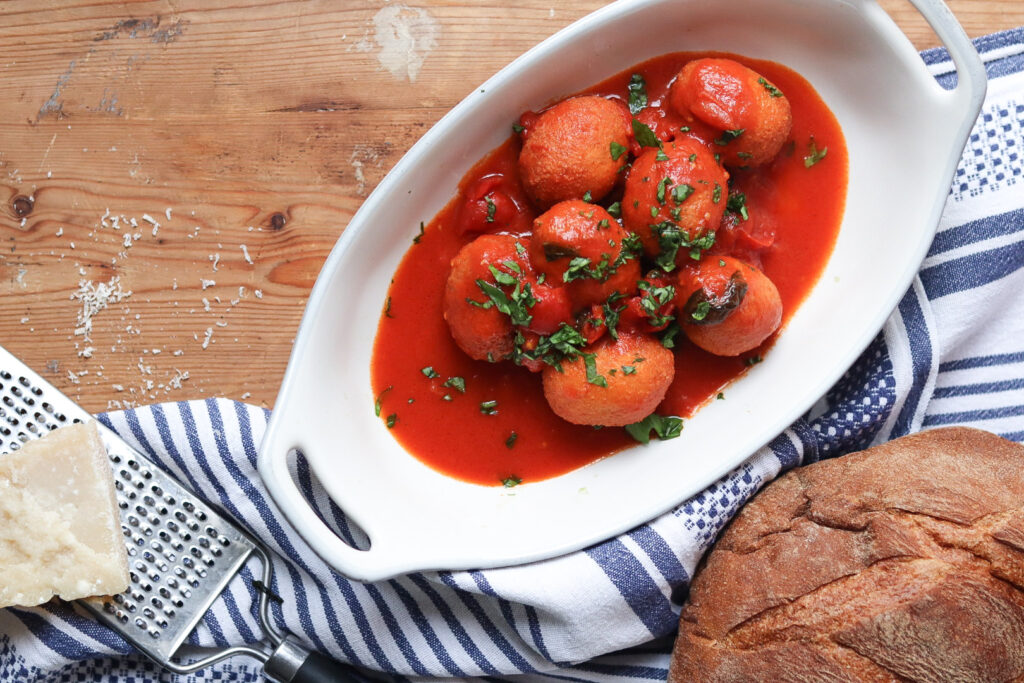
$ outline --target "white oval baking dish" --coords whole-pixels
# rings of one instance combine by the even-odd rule
[[[314,550],[346,576],[367,582],[415,570],[495,567],[540,559],[582,548],[643,523],[693,495],[744,460],[807,410],[836,380],[870,342],[909,285],[931,241],[957,162],[985,95],[985,70],[964,33],[941,0],[912,0],[951,52],[960,78],[955,91],[939,88],[905,36],[873,0],[620,0],[584,18],[524,54],[467,97],[416,143],[363,204],[333,249],[312,291],[259,456],[259,471],[275,502]],[[420,224],[443,207],[472,163],[507,138],[509,126],[525,110],[538,108],[660,53],[698,50],[726,51],[785,64],[808,79],[836,115],[846,136],[850,161],[847,206],[835,249],[822,277],[763,362],[729,388],[729,401],[715,402],[688,421],[680,439],[630,449],[560,477],[509,489],[465,484],[431,470],[401,448],[373,412],[370,363],[374,335],[389,281]],[[371,537],[368,551],[354,550],[329,530],[306,503],[288,473],[287,455],[301,449],[331,498]]]

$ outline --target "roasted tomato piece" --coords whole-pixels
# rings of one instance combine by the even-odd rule
[[[491,174],[480,179],[466,190],[464,202],[460,210],[458,224],[460,234],[473,233],[488,233],[506,230],[515,230],[517,221],[521,212],[513,199],[502,189],[505,179],[501,174]]]
[[[531,291],[536,302],[530,309],[532,319],[526,328],[541,335],[550,335],[559,329],[563,323],[572,323],[572,308],[569,295],[565,288],[542,283],[537,283],[535,279],[531,284]]]

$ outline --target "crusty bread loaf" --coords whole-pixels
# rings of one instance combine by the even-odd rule
[[[704,683],[767,681],[775,683],[932,681],[937,682],[1024,681],[1024,447],[973,428],[946,428],[915,434],[861,452],[799,468],[774,481],[742,509],[698,570],[682,615],[668,680]]]

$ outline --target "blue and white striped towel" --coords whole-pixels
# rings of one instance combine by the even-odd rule
[[[802,419],[732,473],[664,516],[596,547],[542,563],[498,570],[414,574],[371,585],[355,584],[331,572],[283,522],[260,483],[255,467],[256,451],[268,418],[263,410],[224,400],[167,404],[109,414],[101,419],[198,493],[240,522],[277,554],[275,591],[284,598],[273,614],[280,625],[335,657],[405,678],[519,676],[529,680],[608,681],[664,680],[681,598],[701,554],[738,507],[764,483],[792,466],[838,455],[928,427],[958,423],[984,428],[1016,441],[1024,441],[1024,139],[1024,28],[977,40],[992,79],[988,99],[959,166],[939,232],[918,277],[883,330],[843,379]],[[212,669],[176,679],[135,653],[122,639],[64,603],[35,608],[0,610],[0,681],[39,682],[259,681],[259,668],[245,659],[230,660]],[[193,645],[215,646],[254,640],[258,631],[252,573],[246,570],[225,592],[188,641]],[[934,49],[923,56],[939,80],[954,79],[946,53]],[[319,491],[313,494],[344,535],[349,533],[340,514]],[[299,464],[298,478],[313,493],[309,470]]]

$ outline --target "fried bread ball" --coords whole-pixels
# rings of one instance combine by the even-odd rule
[[[543,372],[543,387],[545,396],[552,410],[563,419],[576,424],[623,426],[640,421],[652,413],[663,399],[674,377],[675,366],[673,353],[654,337],[646,334],[624,333],[617,339],[607,336],[601,338],[574,361],[562,363],[562,373],[553,367],[546,367]]]
[[[615,291],[625,294],[634,290],[640,275],[640,265],[636,259],[622,254],[628,234],[616,220],[602,207],[579,200],[568,200],[557,204],[535,220],[528,250],[534,270],[545,275],[547,284],[566,286],[575,309],[605,302]]]
[[[646,255],[656,259],[662,252],[658,230],[664,230],[664,222],[670,222],[686,233],[689,239],[696,239],[719,225],[725,210],[728,197],[728,173],[715,161],[713,153],[702,143],[694,138],[681,138],[663,145],[663,150],[649,148],[636,159],[626,181],[624,197],[621,204],[623,222],[626,229],[640,236]],[[680,249],[675,260],[683,263],[689,249]]]
[[[491,266],[513,278],[529,271],[530,267],[528,259],[520,255],[516,247],[518,240],[510,235],[483,235],[462,247],[453,259],[444,292],[443,313],[456,344],[470,357],[479,360],[501,360],[510,355],[513,349],[513,328],[509,317],[492,306],[484,308],[469,301],[486,304],[490,300],[476,283],[478,279],[497,285]],[[510,267],[509,263],[516,264],[520,272]]]
[[[755,267],[730,257],[711,256],[704,259],[700,264],[687,268],[680,273],[677,291],[678,319],[685,334],[697,346],[713,354],[721,356],[736,356],[754,349],[778,329],[782,316],[782,302],[777,288],[767,276]]]
[[[780,90],[757,72],[733,60],[727,59],[706,58],[688,62],[680,72],[669,93],[669,103],[680,114],[690,114],[722,132],[715,141],[724,164],[731,166],[758,166],[769,162],[777,155],[789,135],[792,124],[790,103]]]
[[[560,201],[583,198],[588,191],[595,202],[602,199],[614,186],[623,167],[627,162],[631,120],[625,107],[615,101],[596,96],[581,96],[562,101],[541,114],[529,129],[519,157],[520,176],[526,193],[540,208],[545,209]]]

